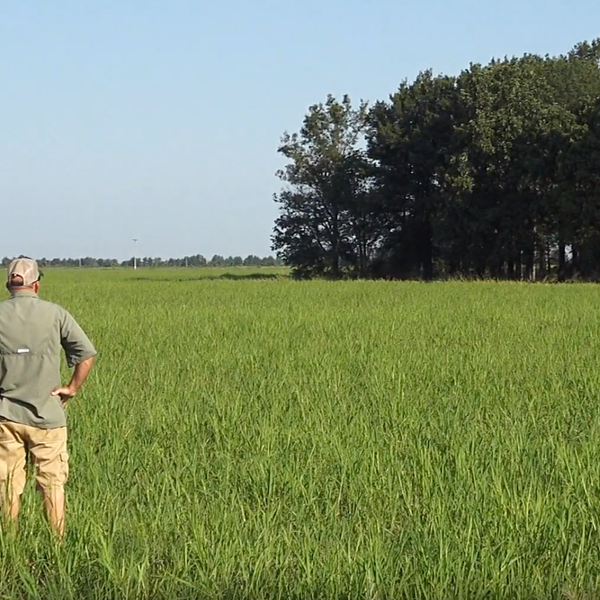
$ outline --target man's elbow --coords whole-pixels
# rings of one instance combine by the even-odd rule
[[[95,362],[97,355],[93,355],[79,362],[77,366],[89,368],[91,368]]]

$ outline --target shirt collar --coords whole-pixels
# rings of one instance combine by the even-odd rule
[[[24,291],[12,292],[10,298],[13,299],[24,297],[32,297],[36,298],[39,296],[32,290],[22,290]]]

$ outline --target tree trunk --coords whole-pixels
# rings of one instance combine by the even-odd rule
[[[565,243],[563,239],[561,238],[558,245],[558,282],[565,282],[566,272],[566,262]]]
[[[515,279],[520,280],[522,279],[522,254],[520,251],[517,253],[517,257],[515,263]]]
[[[572,253],[571,270],[571,276],[574,277],[578,274],[579,270],[579,252],[577,246],[574,244],[572,244],[571,249]]]
[[[340,267],[339,244],[339,237],[338,216],[336,213],[333,218],[332,225],[332,238],[331,242],[332,246],[332,251],[331,272],[333,278],[338,279],[340,275]]]
[[[433,246],[431,221],[427,217],[421,226],[421,243],[420,262],[421,262],[423,278],[427,281],[431,281],[433,278]]]
[[[368,250],[366,236],[363,231],[362,233],[359,246],[360,250],[359,265],[360,272],[359,274],[360,278],[366,278],[368,274]]]
[[[493,279],[501,279],[502,277],[502,273],[503,263],[498,261],[495,257],[490,266],[490,274]]]
[[[534,274],[534,257],[532,252],[528,252],[525,258],[524,273],[524,279],[528,281],[532,281]]]
[[[540,241],[537,245],[538,263],[538,269],[536,275],[536,281],[541,281],[545,279],[547,273],[546,264],[546,249],[544,244]]]
[[[459,263],[461,262],[454,257],[449,258],[448,267],[448,272],[450,276],[455,276],[459,270]]]
[[[523,253],[524,257],[524,280],[530,281],[534,279],[535,275],[535,236],[535,226],[529,232],[529,236],[525,244],[525,249]]]

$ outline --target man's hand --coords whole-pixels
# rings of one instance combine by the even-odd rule
[[[59,396],[63,405],[65,405],[69,400],[75,396],[86,379],[95,361],[95,355],[89,358],[76,365],[71,381],[67,386],[57,388],[50,394],[53,396]]]
[[[56,389],[50,394],[53,396],[59,396],[63,405],[64,405],[72,398],[76,395],[77,391],[74,387],[70,386],[65,386]]]

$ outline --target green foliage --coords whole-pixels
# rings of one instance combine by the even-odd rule
[[[71,467],[66,544],[57,548],[49,536],[33,484],[26,491],[18,535],[0,535],[0,598],[82,599],[441,598],[592,598],[599,588],[600,440],[600,380],[598,290],[590,285],[530,286],[514,283],[435,283],[247,281],[243,282],[197,279],[191,270],[102,271],[48,270],[44,282],[44,297],[62,303],[77,316],[100,350],[99,361],[83,391],[69,407]]]
[[[600,276],[600,213],[595,159],[598,149],[596,118],[600,89],[600,41],[578,44],[570,54],[555,57],[528,55],[471,66],[454,78],[423,71],[412,83],[404,82],[388,101],[376,102],[366,116],[367,153],[350,151],[357,139],[356,122],[364,122],[361,110],[353,121],[348,97],[340,104],[330,97],[326,105],[313,107],[299,136],[287,136],[280,150],[290,161],[281,178],[291,185],[276,196],[281,212],[275,228],[274,247],[289,266],[307,275],[317,274],[432,278],[434,274],[523,279],[564,278],[569,274],[588,278]],[[355,268],[356,245],[351,232],[366,222],[368,243],[363,250],[360,270]],[[347,169],[343,156],[360,156],[359,167]],[[348,197],[360,211],[348,210]],[[348,193],[331,192],[345,187]]]
[[[372,199],[369,189],[369,171],[364,152],[360,146],[366,126],[367,106],[363,103],[355,110],[347,96],[340,102],[329,96],[325,104],[311,106],[299,134],[284,134],[279,152],[291,162],[277,174],[288,186],[274,198],[280,206],[280,215],[275,224],[273,239],[273,247],[298,276],[325,275],[337,278],[347,269],[361,275],[366,269],[370,250],[377,242],[377,229],[372,227],[370,221]]]
[[[430,71],[419,75],[413,84],[403,83],[389,104],[381,102],[375,105],[370,114],[369,156],[374,160],[377,183],[383,201],[381,205],[388,231],[379,259],[387,261],[386,270],[394,272],[416,270],[426,279],[431,279],[433,272],[435,226],[441,204],[447,196],[455,139],[456,118],[459,111],[459,96],[455,77],[434,77]]]

